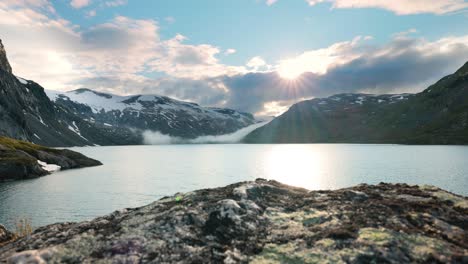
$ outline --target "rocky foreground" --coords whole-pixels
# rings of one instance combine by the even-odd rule
[[[6,180],[15,180],[33,178],[46,175],[53,171],[102,165],[99,161],[86,157],[80,153],[65,149],[54,149],[37,145],[27,142],[4,137],[0,137],[0,182]]]
[[[422,187],[399,184],[360,185],[352,188],[330,191],[310,191],[285,185],[277,182],[259,179],[254,182],[244,182],[217,189],[207,189],[165,198],[141,208],[121,210],[88,222],[55,224],[37,229],[32,235],[0,247],[0,262],[7,263],[169,263],[212,263],[350,263],[468,263],[468,199],[431,186]]]

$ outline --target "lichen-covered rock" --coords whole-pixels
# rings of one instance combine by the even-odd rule
[[[0,248],[0,262],[19,263],[199,263],[357,263],[468,263],[468,217],[467,198],[455,195],[437,188],[428,186],[421,187],[398,184],[361,185],[351,188],[332,191],[310,191],[285,185],[277,182],[259,179],[254,182],[245,182],[214,189],[208,189],[167,197],[144,207],[119,211],[91,221],[79,223],[62,223],[39,228],[30,236],[14,242]]]

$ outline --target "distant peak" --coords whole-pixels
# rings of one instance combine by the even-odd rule
[[[90,92],[102,97],[109,99],[113,97],[111,94],[104,93],[95,91],[87,88],[81,88],[71,91],[72,92],[78,94],[86,92]]]
[[[0,41],[0,70],[7,71],[5,72],[12,73],[12,69],[8,61],[6,54],[6,52],[2,43],[1,38]]]

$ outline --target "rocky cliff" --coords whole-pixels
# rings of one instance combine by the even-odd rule
[[[12,73],[12,70],[7,58],[6,53],[2,42],[0,39],[0,70],[2,70],[9,73]]]
[[[0,248],[0,262],[17,263],[202,263],[413,263],[466,263],[468,259],[468,199],[434,187],[426,186],[421,187],[402,184],[359,185],[355,187],[332,191],[310,191],[285,185],[277,182],[258,179],[254,182],[243,182],[216,189],[208,189],[167,197],[141,208],[125,209],[87,222],[55,224],[39,228],[31,235],[10,243]]]
[[[468,144],[468,62],[455,73],[445,77],[419,94],[372,95],[368,94],[342,94],[300,102],[294,105],[286,112],[265,126],[257,129],[251,133],[245,138],[245,142],[254,143],[389,143],[412,144]]]

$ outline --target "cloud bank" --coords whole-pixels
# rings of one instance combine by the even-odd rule
[[[406,15],[426,13],[441,15],[454,12],[466,10],[468,7],[468,3],[464,0],[304,0],[311,6],[323,3],[331,3],[333,8],[341,9],[358,8],[373,8],[384,9],[395,13],[399,15]],[[278,0],[266,0],[266,4],[270,6],[276,3]]]
[[[231,144],[238,143],[247,135],[254,130],[268,123],[269,122],[262,122],[241,129],[233,133],[224,135],[214,136],[203,136],[193,139],[185,139],[177,137],[172,137],[168,135],[163,134],[157,131],[152,131],[148,130],[143,132],[143,139],[144,144],[149,145],[157,145],[180,144]]]

